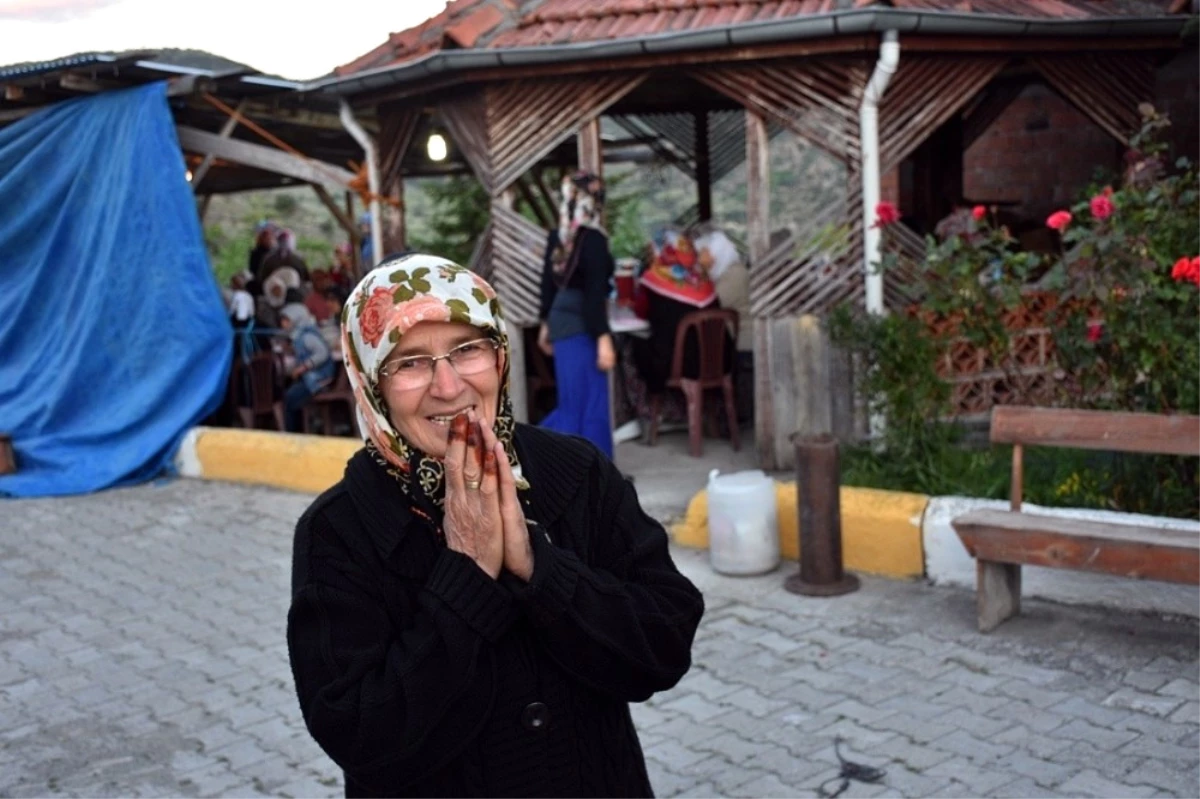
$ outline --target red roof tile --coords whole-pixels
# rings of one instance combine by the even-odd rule
[[[371,68],[407,62],[444,47],[515,48],[645,37],[660,34],[756,22],[767,22],[874,5],[916,10],[998,15],[1040,19],[1080,19],[1129,15],[1150,16],[1169,14],[1173,0],[452,0],[440,14],[409,30],[391,35],[386,43],[334,72],[341,76]]]

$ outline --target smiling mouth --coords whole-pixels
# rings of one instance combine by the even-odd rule
[[[451,414],[447,415],[430,416],[426,417],[428,421],[438,425],[448,427],[456,416],[469,410],[474,409],[474,404],[463,408]]]

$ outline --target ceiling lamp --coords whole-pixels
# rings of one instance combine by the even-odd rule
[[[427,142],[427,154],[430,160],[437,162],[443,161],[447,158],[448,152],[448,148],[446,140],[441,134],[433,133],[429,138]]]

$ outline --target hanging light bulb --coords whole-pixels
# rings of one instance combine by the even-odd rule
[[[440,134],[435,133],[430,136],[427,142],[427,152],[429,159],[436,162],[440,162],[445,160],[448,154],[448,150],[447,143],[444,137]]]
[[[186,171],[186,179],[189,183],[193,180],[193,175],[192,171],[189,169],[187,170]]]

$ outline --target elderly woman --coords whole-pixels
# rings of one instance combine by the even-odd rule
[[[301,709],[311,735],[344,770],[347,796],[651,796],[644,760],[627,706],[673,686],[689,668],[692,640],[703,609],[702,597],[671,561],[665,530],[642,511],[633,487],[595,447],[584,440],[514,423],[509,397],[509,345],[495,291],[475,274],[438,257],[411,255],[389,260],[367,275],[346,303],[342,346],[367,445],[350,459],[343,479],[313,503],[296,526],[288,645]]]
[[[294,302],[284,306],[280,312],[280,325],[291,340],[295,363],[290,376],[297,381],[287,388],[284,398],[286,424],[288,431],[299,432],[302,426],[302,409],[316,393],[329,384],[334,376],[336,364],[331,355],[331,350],[321,333],[314,318],[303,303]]]

